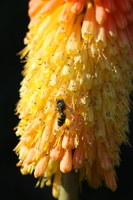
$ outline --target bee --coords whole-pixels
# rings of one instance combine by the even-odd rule
[[[62,126],[65,122],[66,118],[66,112],[63,111],[67,109],[65,108],[67,108],[65,103],[63,99],[56,99],[56,104],[58,113],[59,113],[57,121],[58,126]]]
[[[66,105],[63,99],[56,99],[56,105],[58,114],[59,113],[57,121],[58,126],[62,126],[65,122],[66,118],[66,112],[63,111],[67,109],[68,109],[68,110],[74,120],[74,115],[70,108]]]

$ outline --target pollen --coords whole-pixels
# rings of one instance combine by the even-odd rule
[[[14,149],[19,157],[18,165],[21,169],[22,174],[34,173],[35,178],[40,177],[37,184],[42,188],[45,184],[50,186],[52,176],[54,176],[53,189],[53,193],[56,198],[58,197],[61,172],[66,173],[74,170],[80,173],[80,181],[87,179],[90,186],[94,188],[99,188],[104,181],[107,187],[114,191],[117,187],[116,180],[115,166],[119,166],[120,162],[120,145],[123,143],[128,144],[128,138],[126,134],[129,132],[128,121],[128,117],[130,110],[130,97],[133,87],[132,83],[133,77],[133,17],[133,3],[129,0],[124,1],[120,0],[53,0],[47,1],[35,0],[31,0],[29,4],[29,14],[30,18],[29,29],[24,41],[26,46],[21,52],[21,58],[25,58],[26,62],[23,73],[24,78],[21,84],[20,93],[20,99],[17,105],[16,114],[18,114],[20,121],[16,128],[16,134],[20,139],[19,143]],[[57,106],[56,99],[62,100],[66,107],[65,112],[61,104]]]

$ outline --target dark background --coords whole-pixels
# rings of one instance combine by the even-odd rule
[[[16,56],[16,53],[20,51],[24,47],[23,43],[23,39],[27,31],[27,27],[29,20],[27,13],[28,5],[28,0],[6,0],[1,2],[0,21],[0,56],[1,60],[0,75],[0,89],[1,93],[0,98],[1,102],[0,103],[1,114],[0,121],[0,199],[3,200],[13,199],[14,200],[30,200],[28,199],[36,200],[40,200],[45,199],[50,200],[54,199],[51,194],[51,187],[47,187],[47,185],[44,189],[36,188],[34,187],[37,180],[31,175],[22,176],[20,172],[16,165],[18,161],[17,157],[13,151],[13,149],[16,145],[18,143],[18,139],[15,135],[13,129],[18,122],[18,118],[14,114],[15,105],[19,99],[19,95],[18,91],[20,87],[20,82],[22,79],[21,72],[23,68],[23,64],[20,61],[19,56]],[[79,200],[98,200],[96,199],[105,200],[117,200],[118,198],[121,200],[133,200],[133,148],[122,146],[121,148],[122,152],[121,156],[122,162],[120,167],[116,169],[118,177],[118,189],[114,192],[104,187],[96,190],[88,187],[86,181],[83,184],[82,194],[79,195]],[[130,131],[131,129],[130,140],[131,144],[133,145],[133,111],[130,116]]]

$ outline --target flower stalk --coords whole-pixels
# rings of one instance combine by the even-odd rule
[[[79,173],[74,171],[73,169],[71,172],[66,173],[62,173],[61,178],[60,192],[58,200],[78,200],[79,186]]]

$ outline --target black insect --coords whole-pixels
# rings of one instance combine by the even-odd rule
[[[56,99],[57,112],[60,113],[58,115],[57,122],[58,126],[62,126],[65,122],[66,118],[66,112],[63,111],[67,109],[65,108],[67,108],[65,103],[63,99]]]

